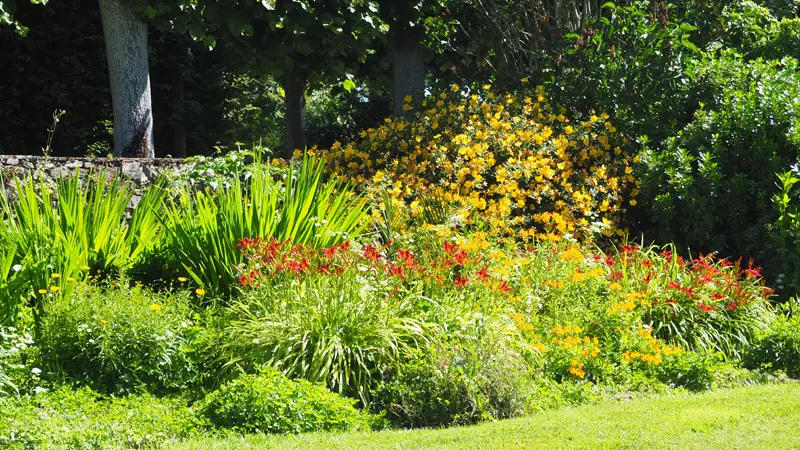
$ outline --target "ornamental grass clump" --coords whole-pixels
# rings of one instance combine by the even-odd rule
[[[332,172],[346,174],[368,185],[368,191],[378,200],[388,193],[391,205],[408,219],[420,219],[425,213],[425,205],[434,199],[462,211],[464,224],[483,224],[500,235],[512,234],[526,239],[538,236],[586,235],[601,229],[606,235],[623,232],[618,228],[621,215],[629,205],[635,205],[638,183],[633,174],[636,159],[626,153],[627,141],[608,120],[607,114],[593,115],[582,121],[572,121],[549,104],[542,89],[537,87],[530,95],[495,94],[489,84],[480,89],[466,93],[457,86],[425,100],[422,109],[407,119],[386,119],[385,125],[360,132],[361,139],[344,144],[337,143],[326,153]],[[374,213],[381,220],[381,208]]]
[[[109,179],[104,171],[92,174],[83,182],[78,172],[57,180],[53,189],[41,178],[36,182],[32,176],[22,179],[15,179],[16,197],[12,199],[0,188],[0,196],[0,259],[0,323],[14,323],[26,301],[38,306],[34,312],[38,321],[41,305],[54,295],[69,295],[81,279],[86,278],[91,267],[93,276],[100,274],[117,273],[128,268],[156,243],[159,228],[158,217],[166,193],[159,183],[147,189],[128,218],[127,209],[133,196],[133,189],[119,177]]]
[[[326,180],[323,175],[323,162],[315,158],[304,158],[299,165],[292,162],[285,171],[285,178],[277,180],[272,166],[254,164],[251,176],[244,182],[237,176],[215,190],[208,189],[199,191],[186,187],[174,202],[167,205],[162,221],[164,229],[164,242],[160,251],[174,272],[187,274],[193,281],[211,294],[229,294],[236,286],[237,267],[245,261],[236,244],[245,237],[271,237],[319,248],[331,245],[359,235],[367,226],[368,205],[363,197],[353,193],[348,184],[334,180]]]

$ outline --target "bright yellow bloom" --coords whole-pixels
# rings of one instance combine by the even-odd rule
[[[152,305],[151,303],[150,309],[153,311],[159,311],[163,309],[163,306],[159,304],[153,303]]]

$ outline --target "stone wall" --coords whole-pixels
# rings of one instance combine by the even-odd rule
[[[185,163],[183,159],[122,158],[75,158],[9,155],[0,155],[0,175],[2,179],[3,187],[11,199],[16,196],[13,180],[15,176],[23,178],[30,174],[38,180],[40,175],[50,184],[60,178],[79,171],[83,177],[105,170],[107,177],[111,178],[119,174],[126,180],[130,182],[135,191],[130,207],[137,203],[141,195],[142,189],[157,179],[160,174],[167,171],[177,174],[188,170],[192,167]]]
[[[112,177],[120,174],[137,188],[145,187],[159,176],[163,171],[167,170],[177,173],[188,170],[189,166],[185,164],[183,159],[124,158],[75,158],[7,155],[0,155],[0,173],[6,183],[16,175],[21,177],[31,173],[37,180],[40,172],[48,180],[54,180],[79,170],[83,176],[105,169],[108,176]]]

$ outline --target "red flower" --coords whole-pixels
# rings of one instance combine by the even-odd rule
[[[512,291],[512,288],[508,285],[506,281],[501,281],[498,286],[498,290],[504,293],[508,293],[508,292]]]
[[[702,302],[701,301],[698,305],[699,309],[704,312],[709,313],[713,311],[714,311],[714,307],[710,305],[708,305]]]
[[[732,312],[736,310],[739,306],[736,302],[731,301],[731,302],[728,303],[727,308],[728,310]]]
[[[397,265],[395,265],[390,267],[388,271],[390,275],[395,276],[402,278],[406,277],[405,276],[405,273],[402,267]]]
[[[327,258],[331,258],[335,256],[337,250],[337,246],[333,246],[331,247],[325,248],[321,250],[323,256]]]
[[[671,289],[680,290],[682,290],[682,286],[678,283],[670,280],[668,283],[667,287]]]
[[[469,279],[465,277],[461,277],[460,275],[456,275],[453,283],[455,287],[463,287],[469,280]]]
[[[375,261],[381,258],[380,254],[376,248],[370,245],[366,245],[363,249],[363,255],[364,257],[369,259]]]
[[[753,267],[753,264],[751,260],[748,268],[744,270],[744,273],[750,278],[761,278],[761,268],[759,267]]]
[[[490,274],[488,272],[488,266],[484,266],[475,274],[477,275],[479,279],[484,280],[490,278]]]
[[[443,245],[443,246],[445,253],[449,254],[453,254],[459,248],[458,245],[449,241],[445,241]]]
[[[411,250],[404,250],[400,249],[402,250],[398,250],[398,258],[403,261],[405,262],[413,260],[414,256]]]
[[[620,249],[621,253],[625,254],[632,253],[638,250],[638,246],[636,244],[632,245],[622,245]]]
[[[330,266],[331,266],[330,263],[326,263],[328,264],[323,264],[319,266],[318,266],[317,270],[321,273],[327,275],[331,275]]]

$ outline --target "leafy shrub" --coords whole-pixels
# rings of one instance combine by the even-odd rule
[[[7,449],[50,448],[154,448],[171,441],[190,436],[196,433],[197,421],[185,404],[178,400],[159,399],[148,395],[139,395],[121,398],[106,399],[87,388],[72,390],[66,386],[54,391],[19,400],[14,398],[0,399],[0,447]]]
[[[785,372],[789,377],[800,378],[800,302],[792,300],[783,307],[782,312],[776,315],[776,319],[771,325],[748,350],[744,358],[744,365],[749,368]]]
[[[651,238],[664,242],[674,242],[679,248],[705,252],[717,251],[724,255],[743,255],[769,262],[776,250],[769,241],[769,226],[776,218],[771,202],[775,189],[774,174],[782,172],[797,160],[800,138],[797,118],[800,95],[800,75],[796,60],[745,62],[738,56],[728,53],[708,64],[708,74],[720,88],[714,102],[696,113],[695,120],[676,136],[668,140],[663,148],[646,152],[642,159],[647,166],[643,194],[649,213],[649,221],[644,226]],[[781,269],[765,263],[770,274],[780,273]]]
[[[711,389],[714,385],[716,379],[715,374],[715,370],[720,366],[721,362],[713,356],[700,354],[695,352],[683,352],[665,357],[662,363],[656,367],[654,371],[658,380],[669,385],[671,387],[682,387],[692,391],[701,391]]]
[[[315,158],[303,159],[299,169],[291,164],[283,181],[273,180],[273,169],[269,166],[256,167],[247,181],[232,179],[229,186],[222,186],[217,190],[196,191],[187,186],[175,201],[167,206],[162,223],[164,227],[164,244],[158,251],[166,260],[166,264],[176,273],[186,273],[199,285],[215,294],[228,294],[235,288],[237,267],[245,261],[235,243],[246,237],[269,237],[320,247],[334,244],[349,237],[358,235],[366,226],[366,201],[358,196],[353,196],[347,185],[336,181],[323,181],[323,163]]]
[[[293,433],[316,431],[343,431],[366,428],[367,424],[366,416],[354,408],[354,400],[346,399],[326,390],[324,386],[303,380],[292,381],[277,371],[267,370],[257,375],[242,375],[209,394],[197,408],[198,413],[216,427],[233,429],[240,432]]]
[[[466,95],[455,84],[450,90],[426,99],[421,110],[410,119],[388,120],[384,125],[363,131],[359,140],[343,144],[335,143],[327,153],[333,173],[350,174],[360,183],[367,183],[369,192],[378,201],[385,193],[400,217],[423,217],[426,203],[435,202],[460,211],[464,225],[483,224],[497,234],[511,233],[526,238],[548,232],[560,235],[568,233],[583,235],[602,227],[607,234],[613,234],[620,213],[626,209],[634,183],[632,163],[621,148],[625,143],[605,114],[574,122],[549,104],[542,89],[531,90],[530,96],[495,93],[489,84]]]
[[[690,2],[694,5],[685,11],[668,2],[637,1],[606,3],[600,17],[590,19],[583,31],[567,35],[573,44],[558,66],[558,73],[551,83],[554,97],[571,109],[585,114],[594,108],[609,113],[622,132],[633,137],[646,136],[656,142],[672,134],[674,129],[690,121],[700,92],[693,76],[694,61],[699,51],[698,46],[709,32],[697,27],[713,27],[717,6],[725,2]],[[711,3],[699,18],[693,8],[701,9]]]
[[[47,306],[40,345],[46,368],[52,377],[60,373],[101,390],[114,393],[129,393],[143,388],[160,392],[190,388],[200,375],[196,371],[192,356],[192,344],[198,330],[193,325],[188,293],[154,294],[141,288],[121,286],[116,288],[81,287],[73,296],[58,298]]]
[[[525,345],[519,345],[518,334],[509,320],[487,320],[477,315],[472,323],[464,323],[463,328],[451,337],[445,338],[446,344],[423,349],[416,355],[417,359],[393,366],[389,376],[375,389],[373,409],[386,414],[386,418],[397,425],[412,428],[471,424],[483,420],[515,417],[526,412],[531,394],[531,378],[528,374],[528,363],[525,359]]]

